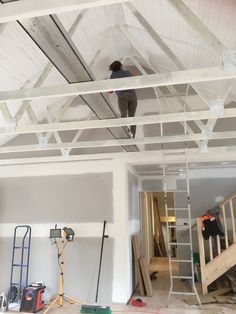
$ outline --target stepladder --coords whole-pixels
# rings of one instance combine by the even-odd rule
[[[31,227],[28,225],[20,225],[15,227],[14,232],[13,244],[12,253],[12,259],[10,280],[9,293],[8,297],[9,299],[9,308],[12,309],[17,308],[17,304],[20,304],[21,299],[23,290],[28,284],[29,266],[30,253],[31,241]]]
[[[192,231],[191,206],[189,174],[189,166],[187,158],[187,151],[183,150],[181,154],[183,161],[176,164],[168,164],[166,161],[170,153],[163,152],[163,187],[165,203],[167,238],[167,243],[170,279],[170,286],[167,303],[169,305],[171,301],[171,296],[175,295],[190,296],[196,297],[200,308],[202,308],[201,303],[195,284],[193,254]],[[168,199],[168,194],[173,193],[173,202],[170,206]]]

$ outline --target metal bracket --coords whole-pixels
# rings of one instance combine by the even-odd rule
[[[39,140],[39,144],[40,148],[47,148],[48,144],[48,138],[46,137],[41,137]]]
[[[201,133],[207,136],[211,135],[213,130],[213,129],[212,125],[207,124],[202,128],[201,132],[203,132]]]
[[[227,71],[235,71],[236,69],[236,50],[234,50],[230,51],[224,52],[223,56],[223,60],[222,65],[223,65],[223,69]]]
[[[200,152],[208,152],[208,142],[206,141],[202,141],[200,145]]]
[[[222,99],[213,99],[215,100],[210,100],[209,103],[210,110],[212,114],[215,118],[219,118],[224,116],[224,103]]]
[[[16,119],[13,118],[7,121],[6,129],[6,133],[15,133],[16,131],[16,125],[17,127]]]
[[[67,148],[65,148],[61,150],[63,158],[66,160],[69,160],[69,155],[70,157],[69,153],[69,149]]]

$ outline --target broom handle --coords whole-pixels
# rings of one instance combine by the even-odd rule
[[[101,269],[102,261],[103,253],[104,239],[109,237],[106,234],[105,236],[106,221],[104,221],[103,226],[103,230],[102,239],[101,248],[100,255],[99,268],[97,282],[96,294],[95,303],[97,303],[98,297],[99,288],[100,278]]]

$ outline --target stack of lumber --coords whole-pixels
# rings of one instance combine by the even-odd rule
[[[145,259],[141,254],[139,239],[137,235],[133,235],[131,239],[132,239],[132,245],[135,263],[137,274],[138,283],[140,291],[141,296],[147,296],[151,297],[152,295],[152,285],[148,269],[146,264]]]

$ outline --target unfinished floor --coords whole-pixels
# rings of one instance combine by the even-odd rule
[[[150,272],[158,271],[157,278],[156,280],[152,281],[153,285],[153,297],[141,297],[146,303],[146,307],[142,308],[136,308],[130,305],[112,304],[112,313],[122,314],[123,313],[131,313],[138,314],[142,313],[153,314],[205,314],[207,313],[212,314],[226,314],[236,313],[236,305],[226,305],[218,304],[220,305],[213,304],[207,305],[203,305],[203,309],[201,310],[196,305],[190,306],[183,301],[184,296],[172,297],[169,305],[167,308],[167,304],[169,285],[169,277],[168,258],[162,258],[154,257],[151,264],[149,268]],[[55,308],[48,312],[54,314],[58,314],[62,313],[71,314],[80,313],[80,306],[76,305],[69,305],[65,304],[62,308]],[[179,282],[179,288],[188,291],[188,286],[186,282]],[[139,297],[138,290],[133,297]],[[9,312],[12,313],[17,313],[15,312]],[[177,272],[177,266],[176,269]]]

